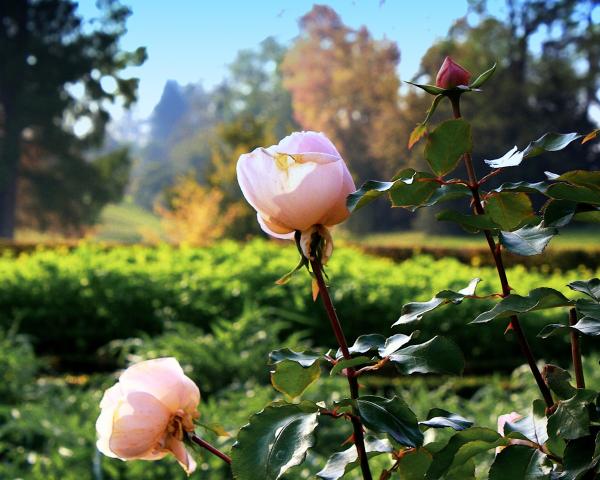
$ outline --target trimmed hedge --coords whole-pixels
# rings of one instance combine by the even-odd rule
[[[249,304],[277,309],[278,317],[295,323],[294,329],[305,330],[315,346],[332,347],[334,341],[321,306],[312,302],[308,277],[302,271],[286,286],[276,286],[273,282],[297,263],[297,251],[291,244],[284,246],[259,240],[242,244],[227,241],[206,249],[160,247],[124,246],[107,249],[98,246],[84,245],[71,249],[40,250],[15,256],[5,253],[0,262],[0,327],[10,328],[17,323],[19,332],[29,335],[38,353],[55,356],[80,368],[83,360],[98,362],[93,352],[112,340],[162,332],[167,322],[183,322],[207,331],[216,319],[237,319]],[[386,259],[372,257],[352,248],[337,248],[328,268],[333,297],[350,341],[363,332],[392,333],[390,326],[398,317],[402,305],[410,301],[430,299],[436,292],[447,288],[462,289],[473,276],[483,278],[479,293],[491,293],[498,288],[494,269],[485,266],[474,268],[452,258],[436,259],[422,254],[396,264]],[[416,326],[424,339],[439,333],[453,337],[465,352],[470,370],[486,370],[493,366],[511,368],[522,362],[515,342],[502,340],[504,322],[491,326],[466,326],[469,321],[492,304],[488,301],[474,300],[438,309]],[[519,294],[544,284],[572,295],[566,285],[570,281],[598,276],[599,272],[584,268],[563,272],[543,267],[529,271],[516,265],[508,273],[511,284]],[[546,358],[569,357],[563,338],[540,341],[533,337],[545,323],[563,321],[567,311],[557,310],[525,316],[523,323],[537,352]]]

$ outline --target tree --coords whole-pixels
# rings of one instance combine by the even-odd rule
[[[88,196],[99,192],[97,182],[111,179],[102,176],[100,163],[86,161],[84,152],[101,144],[109,117],[105,104],[120,99],[127,108],[135,99],[138,79],[121,77],[121,71],[131,65],[141,65],[147,56],[143,47],[129,53],[119,50],[119,40],[125,31],[125,22],[131,11],[116,0],[104,0],[98,3],[103,16],[95,20],[95,28],[89,29],[77,12],[77,3],[69,0],[11,0],[0,5],[0,102],[0,237],[13,238],[17,210],[32,205],[44,206],[44,210],[35,215],[64,216],[60,222],[76,228],[83,217],[68,217],[68,213],[53,209],[49,197],[62,205],[73,189],[88,185],[85,195],[70,200],[80,203],[80,208],[99,200]],[[87,123],[87,132],[75,133],[75,127]],[[17,195],[26,191],[26,203]],[[115,157],[126,162],[126,157],[117,153]]]
[[[283,64],[284,86],[291,91],[295,118],[304,129],[323,131],[332,139],[350,166],[352,172],[361,180],[391,176],[401,165],[401,157],[404,147],[400,140],[400,116],[398,91],[400,82],[396,70],[400,52],[395,44],[386,40],[374,40],[365,27],[355,30],[344,25],[335,11],[327,6],[317,5],[300,20],[301,34],[285,57]],[[362,228],[375,226],[378,222],[376,216],[362,218]],[[389,216],[389,210],[385,209],[384,215]]]

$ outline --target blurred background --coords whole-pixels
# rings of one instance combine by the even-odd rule
[[[206,435],[225,449],[248,416],[276,397],[268,385],[267,353],[280,345],[327,350],[333,342],[320,306],[311,303],[308,277],[299,274],[287,287],[273,287],[273,281],[296,265],[295,247],[266,241],[235,180],[235,164],[240,154],[275,143],[294,130],[325,131],[342,153],[358,186],[368,179],[387,180],[404,167],[424,168],[421,145],[407,149],[409,134],[428,109],[431,97],[403,82],[432,83],[446,54],[476,75],[497,63],[498,71],[482,93],[467,95],[463,102],[463,114],[474,126],[476,170],[485,175],[483,159],[500,157],[515,144],[521,148],[547,131],[587,133],[600,125],[600,0],[455,0],[429,3],[385,0],[222,2],[117,0],[5,0],[0,3],[0,393],[0,479],[83,479],[184,478],[174,460],[142,465],[101,458],[93,446],[100,393],[115,380],[114,372],[141,358],[176,355],[203,391]],[[482,241],[436,221],[431,209],[414,212],[391,208],[384,198],[354,215],[335,234],[339,244],[330,266],[334,297],[351,340],[368,331],[389,335],[403,303],[428,299],[444,288],[463,288],[475,275],[484,278],[482,293],[494,293],[497,283]],[[420,326],[422,341],[442,332],[460,343],[468,365],[465,378],[398,379],[391,374],[366,386],[373,392],[389,389],[412,396],[418,415],[424,415],[435,399],[484,425],[495,425],[495,415],[525,407],[534,394],[519,367],[521,360],[513,339],[500,341],[505,325],[484,330],[464,324],[491,305],[481,302],[434,313]],[[600,258],[599,229],[575,225],[556,238],[542,258],[509,258],[511,286],[520,292],[544,284],[568,293],[567,282],[599,275]],[[598,141],[544,156],[499,179],[540,181],[546,171],[598,169]],[[528,316],[526,325],[538,356],[568,365],[568,348],[564,337],[543,341],[534,337],[545,323],[562,321],[562,311]],[[296,469],[285,478],[311,478],[349,431],[327,428],[305,467]],[[202,459],[203,478],[227,478],[214,459]],[[306,395],[335,397],[345,387],[331,380],[330,386]],[[597,347],[585,344],[591,366],[598,366]],[[442,104],[433,121],[447,119],[451,112]],[[590,367],[590,384],[600,379]]]

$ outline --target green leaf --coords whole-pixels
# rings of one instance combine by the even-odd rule
[[[315,363],[308,367],[304,367],[298,362],[290,360],[284,360],[275,364],[275,368],[271,373],[271,382],[273,387],[278,391],[285,394],[292,399],[298,397],[313,383],[320,377],[321,371],[319,364]]]
[[[476,455],[494,448],[500,446],[506,445],[508,441],[500,436],[496,431],[485,428],[472,428],[455,433],[446,446],[439,451],[433,454],[433,460],[427,474],[427,479],[431,480],[443,478],[448,478],[447,473],[455,467],[459,466],[466,462]]]
[[[439,408],[432,408],[427,415],[427,420],[419,422],[420,425],[432,428],[444,428],[448,427],[458,431],[464,430],[471,427],[474,423],[457,414],[455,414]]]
[[[589,434],[590,419],[589,415],[588,404],[594,400],[596,393],[590,390],[578,389],[573,397],[567,400],[560,400],[556,410],[548,419],[547,429],[549,437],[559,437],[569,441]]]
[[[500,241],[505,248],[512,253],[524,256],[530,256],[542,253],[552,238],[558,231],[554,228],[546,228],[540,224],[535,226],[525,226],[512,232],[500,232]]]
[[[386,337],[382,335],[378,334],[368,334],[359,336],[351,347],[349,347],[349,351],[351,354],[358,353],[366,353],[370,351],[378,351],[383,348],[386,341]],[[341,352],[339,352],[338,357],[340,356]]]
[[[428,93],[434,95],[438,95],[446,91],[445,90],[445,89],[432,85],[426,84],[418,84],[413,82],[407,81],[405,81],[405,82],[422,89]]]
[[[586,281],[575,281],[568,284],[568,287],[575,291],[581,292],[590,297],[597,302],[600,302],[600,278],[593,278]]]
[[[479,323],[485,323],[498,318],[504,318],[523,313],[539,310],[566,306],[570,306],[574,303],[563,295],[563,294],[551,288],[542,287],[533,290],[526,296],[521,296],[516,294],[512,294],[504,298],[490,310],[483,313],[470,323],[474,324]]]
[[[569,183],[573,185],[587,187],[593,190],[600,191],[600,171],[580,170],[567,171],[553,180]]]
[[[295,362],[304,367],[309,367],[316,363],[322,356],[320,353],[311,351],[300,352],[296,352],[288,348],[284,348],[270,352],[269,357],[269,365],[274,365],[285,360],[289,360]]]
[[[586,477],[587,473],[595,470],[600,460],[600,434],[598,434],[595,439],[591,436],[576,439],[568,442],[564,452],[563,461],[563,473],[560,478],[562,480],[583,480],[586,478],[597,478],[595,477]]]
[[[523,152],[525,158],[530,158],[541,154],[547,151],[559,151],[565,148],[572,142],[581,137],[581,135],[576,132],[564,134],[554,133],[547,133],[538,139],[530,143]]]
[[[560,228],[569,224],[574,217],[579,205],[578,203],[566,200],[560,200],[552,199],[544,206],[543,219],[543,225],[546,227],[553,227]]]
[[[600,191],[584,186],[573,185],[566,183],[556,183],[549,186],[546,192],[548,196],[555,199],[564,200],[580,203],[594,205],[600,205]]]
[[[234,478],[238,480],[254,480],[258,478],[266,480],[277,480],[289,469],[303,462],[306,456],[307,450],[314,445],[314,431],[317,425],[318,407],[315,403],[304,402],[300,404],[273,404],[250,418],[250,422],[241,429],[231,451],[232,462],[231,466]]]
[[[576,393],[576,388],[571,385],[570,382],[571,376],[569,372],[555,365],[548,364],[544,368],[542,374],[544,379],[548,386],[556,395],[560,399],[564,400],[573,397]]]
[[[545,414],[546,404],[540,399],[533,401],[532,414],[513,422],[506,422],[503,429],[505,437],[512,438],[517,438],[529,440],[540,445],[544,445],[548,440],[547,427],[547,419]]]
[[[497,64],[495,62],[492,67],[485,71],[476,78],[469,86],[472,89],[476,89],[480,87],[492,77],[495,72]]]
[[[358,190],[352,193],[347,196],[346,203],[348,210],[352,212],[361,208],[387,192],[394,184],[394,182],[385,182],[370,180],[362,185]]]
[[[530,199],[526,192],[497,192],[491,194],[486,198],[485,209],[492,221],[501,226],[502,230],[509,231],[515,230],[526,221],[532,219],[534,215],[533,207]]]
[[[547,338],[557,332],[573,329],[580,333],[590,336],[600,336],[600,305],[592,303],[586,303],[582,300],[578,300],[576,303],[577,309],[580,315],[583,315],[576,324],[572,326],[560,324],[550,324],[545,326],[540,332],[538,336],[542,338]]]
[[[437,221],[450,221],[459,224],[462,228],[468,232],[473,233],[483,230],[496,230],[501,228],[488,214],[476,215],[465,214],[451,210],[444,210],[436,215]]]
[[[489,471],[489,480],[514,480],[518,479],[537,480],[551,480],[552,463],[545,454],[538,450],[526,446],[516,445],[512,445],[503,449],[496,457]]]
[[[548,183],[543,181],[533,183],[529,182],[521,181],[519,182],[514,182],[504,183],[497,188],[492,191],[499,192],[505,192],[503,191],[514,192],[538,193],[545,194],[548,187]]]
[[[377,363],[377,360],[370,359],[372,357],[363,356],[360,356],[349,359],[342,359],[337,361],[337,362],[331,370],[330,373],[331,376],[335,375],[340,372],[344,369],[361,365]]]
[[[423,435],[419,428],[417,419],[415,415],[404,401],[398,397],[388,399],[376,396],[361,396],[356,401],[356,407],[362,423],[368,428],[376,432],[388,434],[397,442],[402,445],[410,447],[417,447],[422,445],[423,441]]]
[[[315,475],[324,480],[337,480],[341,478],[346,474],[359,466],[357,451],[355,445],[342,452],[334,453],[328,460],[324,468]],[[367,437],[365,440],[365,447],[368,459],[385,453],[390,453],[394,450],[388,440],[381,440],[374,437]]]
[[[426,144],[424,154],[433,172],[438,176],[443,176],[449,173],[455,169],[463,154],[472,151],[471,127],[467,122],[461,119],[445,121],[429,134]]]
[[[402,374],[425,373],[452,374],[462,374],[464,367],[464,358],[458,346],[452,341],[444,337],[437,336],[424,343],[403,348],[390,356],[390,360]]]
[[[393,477],[403,480],[423,480],[432,462],[432,454],[424,448],[419,448],[414,450],[404,453],[400,459],[398,460],[397,477]]]
[[[412,169],[406,169],[399,173],[400,177],[394,181],[393,187],[390,190],[390,198],[394,207],[413,208],[417,208],[428,201],[441,186],[437,183],[429,180],[435,177],[427,172],[416,172]]]
[[[516,146],[500,158],[492,160],[483,160],[492,168],[503,168],[517,166],[526,158],[534,157],[548,151],[558,151],[563,149],[573,141],[581,137],[581,135],[574,133],[563,134],[553,133],[547,133],[538,139],[532,142],[522,151],[518,151]]]
[[[468,286],[456,292],[451,290],[444,290],[438,293],[430,300],[426,302],[413,302],[403,305],[401,312],[401,317],[391,326],[410,323],[421,319],[423,315],[443,305],[450,303],[458,304],[462,302],[466,297],[475,295],[476,288],[481,279],[475,278],[470,281]]]
[[[382,358],[390,355],[395,352],[408,343],[412,340],[413,336],[419,332],[414,330],[410,335],[398,334],[392,336],[386,339],[384,346],[379,350],[379,354]]]
[[[408,146],[409,150],[422,138],[427,134],[427,126],[423,123],[417,125],[412,131],[409,137]]]

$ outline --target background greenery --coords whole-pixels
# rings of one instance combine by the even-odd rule
[[[171,458],[151,465],[144,462],[123,462],[102,457],[95,449],[94,424],[102,391],[115,381],[115,371],[141,359],[175,355],[202,390],[201,421],[212,428],[217,424],[232,437],[201,432],[225,450],[248,416],[279,396],[269,384],[268,351],[283,345],[298,349],[311,347],[324,352],[335,344],[319,304],[311,302],[309,277],[302,271],[287,286],[275,286],[273,281],[295,264],[297,253],[292,246],[257,240],[246,244],[224,242],[208,248],[120,246],[110,248],[84,244],[74,248],[41,249],[17,254],[6,250],[0,261],[0,367],[5,381],[0,385],[0,478],[55,479],[82,479],[185,478],[179,466]],[[422,377],[403,379],[386,370],[380,378],[366,379],[366,392],[403,395],[421,417],[433,406],[443,406],[475,420],[477,424],[494,427],[497,414],[527,408],[535,394],[526,370],[509,371],[523,363],[513,338],[503,339],[504,324],[471,327],[465,324],[491,305],[484,299],[438,309],[417,326],[422,340],[439,332],[455,339],[464,351],[468,370],[464,378]],[[464,287],[473,275],[484,278],[479,294],[495,292],[496,280],[492,268],[467,265],[453,258],[437,259],[422,254],[400,263],[363,254],[355,248],[339,247],[328,266],[333,297],[350,340],[367,331],[389,334],[404,302],[430,299],[439,289]],[[520,293],[543,283],[571,295],[565,284],[572,280],[597,276],[599,272],[580,266],[566,271],[512,267],[509,272],[512,286]],[[565,338],[539,342],[534,336],[544,323],[565,321],[566,312],[555,310],[543,315],[531,314],[522,319],[537,355],[568,368],[570,364]],[[325,421],[309,462],[289,473],[288,479],[309,478],[350,434],[349,426]],[[338,400],[346,385],[333,378],[306,392],[307,398]],[[227,478],[217,459],[203,456],[200,475],[211,480]],[[592,383],[600,381],[597,371],[598,358],[587,345],[584,353]]]

